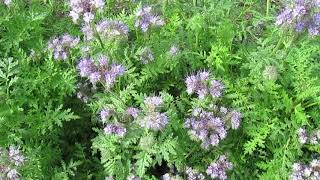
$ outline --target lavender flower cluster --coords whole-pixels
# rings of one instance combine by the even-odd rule
[[[175,175],[168,173],[167,173],[162,176],[162,180],[182,180],[182,179],[179,175]]]
[[[166,114],[167,113],[162,113],[157,110],[163,103],[163,101],[161,97],[157,96],[152,96],[150,97],[146,97],[144,101],[144,103],[147,109],[145,116],[137,120],[138,124],[142,127],[147,129],[151,129],[155,131],[157,131],[162,129],[165,127],[169,120]]]
[[[187,93],[190,95],[194,93],[195,93],[198,95],[199,99],[203,99],[210,93],[212,97],[220,97],[224,88],[224,85],[218,80],[210,80],[210,73],[206,71],[200,71],[195,74],[188,76],[185,81],[187,88]]]
[[[221,155],[216,162],[211,163],[208,167],[206,173],[213,179],[218,178],[222,180],[226,180],[227,178],[226,170],[231,170],[233,167],[232,163],[228,161],[227,157],[225,155]]]
[[[294,163],[292,167],[292,171],[293,171],[290,177],[291,180],[319,180],[320,178],[320,160],[318,159],[313,159],[309,164],[295,163]]]
[[[20,175],[16,168],[23,165],[25,161],[25,157],[24,157],[18,147],[10,146],[7,152],[6,150],[0,148],[0,162],[4,163],[0,165],[0,179],[5,178],[9,179],[10,180],[18,180],[20,179]],[[5,177],[2,176],[4,175]]]
[[[89,23],[94,19],[96,11],[103,8],[105,4],[104,0],[70,0],[70,4],[69,2],[71,9],[69,16],[73,18],[72,19],[74,23],[77,23],[80,17],[85,21],[83,22]]]
[[[236,129],[240,126],[241,118],[241,113],[233,110],[229,110],[224,107],[219,107],[211,105],[213,111],[206,111],[201,108],[195,108],[192,113],[191,117],[187,118],[185,121],[184,126],[190,130],[188,132],[192,139],[198,140],[202,142],[201,145],[203,148],[208,149],[210,145],[217,146],[221,140],[227,136],[227,130],[231,128],[232,129]]]
[[[144,32],[148,31],[149,28],[155,26],[160,26],[164,25],[164,21],[161,19],[159,15],[155,14],[150,6],[147,6],[143,7],[137,11],[136,16],[137,20],[136,18],[135,26],[141,28],[142,31]]]
[[[288,26],[294,28],[296,32],[302,32],[306,30],[308,30],[309,35],[313,37],[319,35],[320,27],[320,15],[319,11],[320,7],[320,3],[319,0],[295,0],[292,4],[288,4],[285,8],[278,16],[276,21],[276,25],[283,26]]]
[[[104,129],[104,132],[107,134],[113,134],[119,137],[124,137],[126,133],[126,129],[123,124],[117,123],[109,123],[111,124],[107,124]]]
[[[104,39],[110,39],[116,37],[128,37],[129,31],[129,27],[125,24],[122,22],[118,20],[103,20],[98,23],[96,27],[97,33],[99,33],[100,37]]]
[[[126,70],[124,66],[123,65],[114,63],[110,64],[108,57],[101,55],[99,58],[99,62],[96,66],[92,58],[88,57],[80,59],[80,61],[77,67],[80,73],[80,76],[89,78],[90,82],[94,85],[95,85],[99,82],[103,83],[108,89],[112,87],[118,77],[124,74]]]
[[[74,47],[79,43],[80,39],[72,36],[68,34],[65,34],[63,35],[53,39],[48,42],[48,49],[52,51],[53,51],[54,59],[57,60],[65,60],[68,58],[69,50]]]
[[[187,167],[185,172],[187,177],[187,180],[204,180],[205,178],[205,176],[201,173],[197,171],[190,167]]]
[[[305,144],[307,143],[312,144],[316,145],[314,144],[319,144],[320,142],[320,129],[317,129],[313,131],[313,132],[308,135],[307,130],[303,128],[299,128],[297,132],[299,141],[301,144]]]

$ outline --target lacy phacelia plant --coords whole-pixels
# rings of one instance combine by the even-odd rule
[[[80,39],[67,34],[64,35],[60,36],[49,41],[48,44],[48,49],[52,51],[55,60],[66,60],[68,57],[70,49],[73,48],[79,43]]]
[[[200,108],[195,108],[192,113],[190,117],[185,120],[184,126],[190,130],[188,132],[192,139],[199,140],[202,142],[201,146],[206,149],[208,149],[210,145],[215,146],[219,144],[220,140],[224,139],[227,135],[227,130],[231,128],[236,129],[239,127],[241,119],[241,113],[233,110],[229,111],[227,108],[223,107],[218,108],[217,106],[213,106],[212,111],[206,111]]]
[[[90,23],[94,18],[95,16],[95,12],[100,9],[104,7],[105,3],[104,0],[70,0],[70,4],[71,10],[69,15],[71,16],[74,23],[77,23],[80,17],[84,18],[83,19],[86,23]]]
[[[302,128],[299,128],[297,132],[299,141],[302,144],[307,144],[305,143],[314,144],[319,144],[320,142],[320,131],[319,129],[315,130],[309,135],[307,134],[306,129]]]
[[[210,73],[206,71],[202,71],[192,75],[188,76],[185,81],[187,88],[187,93],[190,95],[194,93],[195,93],[198,95],[199,99],[203,99],[210,93],[212,97],[220,97],[224,88],[224,85],[218,80],[210,80]]]
[[[144,101],[145,108],[146,108],[144,112],[144,116],[141,117],[137,119],[137,123],[143,128],[150,129],[156,131],[163,129],[165,127],[169,120],[167,115],[166,114],[166,113],[159,112],[158,108],[159,109],[163,103],[163,101],[161,97],[157,96],[153,96],[149,97],[146,97]]]
[[[183,180],[183,178],[178,175],[173,175],[169,173],[167,173],[162,176],[162,180]]]
[[[25,160],[25,158],[21,153],[18,147],[10,146],[8,150],[2,149],[0,147],[0,163],[1,161],[0,170],[0,179],[5,178],[9,179],[10,180],[18,180],[20,179],[20,175],[18,171],[17,172],[17,168],[24,164]]]
[[[224,155],[221,155],[217,161],[212,163],[208,166],[207,171],[206,171],[209,176],[213,179],[218,178],[222,180],[226,180],[227,179],[227,175],[226,171],[229,170],[231,170],[233,167],[232,163],[228,161],[227,157]]]
[[[96,64],[93,60],[92,58],[88,57],[82,58],[79,63],[77,67],[80,73],[81,78],[82,77],[87,77],[94,86],[99,82],[105,85],[107,89],[111,88],[115,82],[117,78],[125,73],[126,69],[123,65],[115,63],[110,63],[108,57],[101,55],[98,59],[98,63]]]
[[[316,180],[320,179],[320,160],[316,159],[313,159],[309,164],[295,163],[294,163],[292,167],[292,171],[293,171],[290,177],[291,180]]]
[[[278,16],[276,21],[276,25],[281,25],[289,27],[294,28],[296,32],[302,32],[306,30],[307,29],[310,36],[315,36],[319,35],[320,27],[320,12],[319,14],[320,6],[320,2],[317,0],[295,0],[295,1],[288,5],[287,6]]]
[[[142,31],[145,32],[151,27],[154,26],[160,26],[164,25],[164,21],[161,19],[159,15],[155,14],[150,6],[145,6],[147,7],[143,7],[137,11],[136,16],[137,20],[136,18],[135,26],[141,28]]]

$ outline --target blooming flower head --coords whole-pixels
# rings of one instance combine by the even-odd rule
[[[150,109],[155,109],[153,108],[158,107],[162,105],[163,104],[163,100],[162,97],[158,96],[149,96],[151,97],[146,97],[144,101],[145,105]]]
[[[317,180],[320,179],[320,160],[318,159],[314,159],[308,164],[298,163],[294,163],[292,166],[292,173],[290,177],[290,179],[295,180],[313,179]]]
[[[160,130],[164,128],[168,122],[168,118],[166,114],[165,113],[153,112],[149,112],[146,116],[138,121],[138,124],[143,128],[150,129],[156,131]]]
[[[200,71],[196,73],[187,77],[185,81],[187,88],[187,93],[191,95],[191,94],[195,93],[197,94],[199,99],[203,99],[210,93],[212,97],[220,97],[224,88],[224,86],[220,81],[216,80],[209,80],[210,76],[210,72],[206,71]]]
[[[96,27],[97,31],[101,38],[105,39],[109,39],[117,37],[127,37],[129,32],[129,29],[127,25],[122,22],[118,20],[103,20],[98,23]]]
[[[296,0],[291,3],[287,4],[285,8],[278,16],[275,24],[279,26],[282,26],[294,29],[297,32],[302,32],[306,30],[307,30],[310,36],[313,37],[319,35],[320,28],[319,21],[319,0],[307,0],[309,1],[301,0]]]
[[[86,23],[90,23],[94,18],[95,14],[96,11],[104,7],[105,3],[104,0],[70,0],[69,5],[70,3],[71,10],[69,14],[72,19],[74,23],[77,23],[81,16]]]
[[[20,179],[20,175],[16,169],[11,169],[7,172],[7,176],[8,180],[19,180]]]
[[[147,6],[143,7],[137,11],[136,16],[137,19],[136,20],[135,26],[138,27],[144,32],[148,31],[149,28],[153,26],[161,26],[165,23],[164,22],[157,14],[155,14],[150,6]]]
[[[125,127],[122,124],[118,123],[115,123],[111,124],[107,124],[104,129],[104,132],[107,134],[113,134],[119,137],[124,137],[127,131]]]
[[[6,6],[10,6],[12,2],[12,0],[3,0],[3,1]]]
[[[52,51],[53,51],[54,59],[57,60],[66,60],[68,57],[69,52],[71,48],[73,48],[79,43],[80,39],[78,38],[76,38],[68,34],[66,34],[61,36],[60,36],[49,41],[48,44],[48,49]]]
[[[137,118],[140,112],[140,110],[138,108],[130,107],[128,109],[127,107],[126,113],[134,118]]]
[[[211,163],[208,167],[207,170],[207,174],[213,179],[218,178],[222,180],[226,180],[227,178],[226,170],[231,170],[233,167],[232,163],[228,161],[227,157],[225,155],[221,155],[216,162]]]
[[[23,164],[25,160],[25,157],[23,156],[18,148],[13,146],[10,146],[9,149],[9,157],[10,161],[14,163],[17,166],[19,166]]]
[[[107,107],[103,108],[100,112],[100,117],[103,123],[104,122],[105,122],[107,118],[109,118],[112,114],[113,110]]]

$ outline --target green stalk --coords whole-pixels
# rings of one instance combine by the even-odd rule
[[[269,12],[270,10],[271,4],[270,0],[267,0],[267,4],[266,15],[269,16]]]

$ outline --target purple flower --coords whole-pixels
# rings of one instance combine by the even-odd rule
[[[139,120],[138,122],[141,127],[144,128],[153,130],[157,131],[163,129],[166,125],[168,122],[168,118],[166,114],[165,113],[153,112],[149,112],[144,118]]]
[[[211,95],[214,97],[220,97],[222,94],[222,92],[224,88],[223,84],[219,81],[217,80],[212,80],[211,82],[211,86],[209,90]]]
[[[103,123],[104,122],[105,122],[107,118],[109,118],[111,115],[113,111],[112,109],[105,107],[107,108],[103,108],[100,112],[100,117]]]
[[[70,0],[70,4],[71,10],[69,14],[71,16],[74,23],[77,23],[80,17],[83,16],[84,21],[87,23],[91,22],[93,19],[95,15],[94,14],[96,10],[103,8],[103,7],[105,4],[103,0]]]
[[[104,132],[107,134],[113,134],[119,137],[124,137],[127,131],[125,127],[122,124],[118,123],[115,123],[111,124],[107,124],[104,129]]]
[[[92,84],[96,84],[97,82],[101,80],[101,74],[98,72],[95,72],[91,73],[89,77],[90,81]]]
[[[301,144],[305,144],[306,143],[308,139],[307,134],[305,129],[301,128],[299,128],[297,132],[298,133],[299,141]]]
[[[292,173],[290,177],[290,179],[295,180],[314,179],[316,179],[316,180],[320,179],[320,160],[318,159],[313,159],[309,164],[295,163],[292,166]]]
[[[153,108],[157,107],[161,106],[163,102],[162,97],[156,96],[152,96],[150,97],[146,97],[144,101],[144,102],[149,109],[155,109]]]
[[[94,32],[92,28],[89,24],[85,24],[85,25],[81,27],[81,31],[84,35],[85,38],[83,38],[87,41],[90,41],[94,39]]]
[[[176,45],[172,45],[170,48],[169,53],[171,56],[175,56],[179,53],[179,49]]]
[[[11,169],[7,172],[7,176],[8,180],[19,180],[20,179],[20,175],[16,169]]]
[[[91,58],[84,58],[80,59],[80,62],[79,62],[77,67],[80,72],[80,76],[83,77],[91,76],[90,75],[90,74],[95,72],[97,68],[96,67],[93,62]]]
[[[217,177],[221,179],[222,180],[226,180],[227,178],[226,170],[231,170],[233,167],[232,163],[228,161],[225,155],[221,155],[217,161],[213,163],[210,164],[207,169],[207,174],[213,179],[217,178]]]
[[[126,110],[126,113],[134,118],[137,118],[140,112],[140,110],[138,108],[130,107]]]
[[[48,49],[52,51],[54,56],[54,59],[57,60],[66,60],[68,57],[69,52],[71,48],[73,48],[79,43],[80,39],[72,36],[68,34],[66,34],[53,39],[51,39],[48,43]]]
[[[23,156],[18,148],[13,146],[10,146],[9,149],[9,157],[10,161],[14,163],[17,166],[19,166],[23,164],[25,160],[25,157]]]
[[[104,39],[108,39],[118,37],[128,37],[129,31],[129,29],[127,25],[122,22],[118,20],[103,20],[98,23],[96,28],[98,33],[99,33],[100,37]]]
[[[315,14],[313,20],[314,18],[314,24],[318,26],[320,26],[320,13],[316,13],[318,14]]]
[[[198,80],[196,76],[194,75],[189,76],[187,77],[185,82],[187,87],[187,93],[190,94],[190,95],[194,93],[198,86]]]
[[[185,172],[187,176],[187,180],[204,180],[205,178],[203,174],[198,172],[199,171],[197,171],[190,167],[186,167],[186,168]]]
[[[287,23],[291,23],[292,21],[292,9],[288,9],[288,8],[284,10],[278,15],[276,22],[276,25],[281,25]]]
[[[164,25],[164,21],[159,16],[152,12],[152,9],[149,5],[138,10],[136,14],[137,19],[135,23],[136,28],[137,27],[140,27],[143,32],[145,32],[150,28],[148,27],[155,26],[160,26]]]
[[[314,25],[311,25],[310,27],[309,25],[308,32],[311,37],[314,37],[318,35],[319,33],[319,28]]]
[[[234,129],[238,129],[240,125],[241,117],[242,116],[240,112],[234,111],[232,111],[231,114],[231,128]]]

